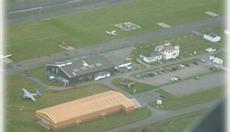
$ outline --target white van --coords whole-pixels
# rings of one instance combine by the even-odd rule
[[[98,80],[110,77],[112,75],[108,72],[100,72],[94,76],[94,80]]]

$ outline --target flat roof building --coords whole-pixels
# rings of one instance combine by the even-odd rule
[[[42,109],[35,112],[35,116],[37,121],[43,126],[49,129],[56,129],[74,126],[80,123],[110,114],[112,113],[124,111],[125,112],[129,112],[135,109],[136,107],[135,102],[129,99],[121,93],[113,91],[108,91],[102,93],[72,101],[61,104],[47,108]]]
[[[152,63],[158,61],[162,59],[162,55],[161,52],[156,51],[156,52],[150,54],[140,55],[140,59],[147,63]]]
[[[220,41],[221,40],[221,36],[219,36],[213,33],[204,33],[203,36],[203,38],[211,42],[215,43]]]
[[[46,67],[46,71],[62,77],[68,80],[69,80],[70,83],[77,82],[83,80],[91,80],[94,78],[95,74],[97,74],[101,72],[108,72],[112,73],[114,71],[114,67],[112,63],[110,63],[107,59],[100,55],[96,54],[92,54],[88,55],[80,57],[62,61],[61,62],[57,62],[54,64],[47,64]]]

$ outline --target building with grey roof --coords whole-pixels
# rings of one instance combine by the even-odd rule
[[[68,59],[70,60],[66,60],[59,62],[54,63],[56,64],[47,64],[46,67],[46,72],[48,72],[53,74],[57,76],[60,76],[68,80],[69,80],[70,84],[73,83],[81,81],[92,80],[96,74],[97,74],[101,72],[108,72],[112,74],[114,72],[114,68],[113,64],[108,61],[107,59],[100,55],[96,54],[92,54],[84,56],[78,58]]]
[[[161,52],[154,52],[154,53],[142,55],[140,55],[140,59],[147,63],[152,63],[158,61],[162,59],[162,55]]]

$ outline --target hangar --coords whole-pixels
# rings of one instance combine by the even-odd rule
[[[66,60],[59,62],[54,63],[56,64],[47,64],[45,69],[48,74],[49,72],[49,75],[53,75],[57,77],[62,77],[64,81],[65,80],[68,80],[67,84],[75,83],[76,82],[90,80],[94,79],[95,76],[101,73],[106,73],[104,72],[111,74],[115,71],[114,68],[113,64],[108,61],[107,59],[100,55],[96,54],[91,54],[77,58]]]
[[[69,127],[77,125],[81,123],[107,115],[112,113],[124,111],[122,112],[129,112],[135,109],[137,103],[136,103],[122,94],[123,93],[112,91],[108,91],[106,92],[105,92],[90,96],[79,99],[54,106],[47,108],[42,109],[35,112],[36,121],[43,126],[49,129],[55,130],[57,129]]]

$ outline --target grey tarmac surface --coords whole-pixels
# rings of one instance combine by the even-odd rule
[[[176,76],[182,78],[180,79],[184,79],[202,74],[208,73],[211,72],[210,67],[209,69],[209,65],[201,63],[198,64],[200,65],[194,65],[196,64],[189,63],[190,66],[180,70],[170,72],[168,71],[165,73],[160,74],[162,75],[157,75],[153,77],[144,78],[143,80],[150,82],[148,83],[156,86],[163,85],[169,83],[173,82],[171,80],[171,78],[172,78]],[[160,70],[155,70],[158,71]],[[194,61],[196,61],[195,59]]]
[[[6,16],[9,24],[17,25],[26,23],[30,22],[41,21],[49,19],[56,18],[57,16],[61,16],[70,14],[74,12],[78,12],[80,11],[97,9],[116,4],[121,4],[125,2],[131,2],[135,0],[49,0],[45,1],[43,0],[39,0],[41,1],[15,2],[7,4],[6,12]]]
[[[95,52],[96,53],[99,51],[101,54],[118,49],[120,49],[135,46],[144,43],[165,38],[174,37],[179,36],[186,33],[190,33],[195,30],[198,30],[204,28],[208,28],[217,26],[222,24],[224,20],[224,17],[215,17],[217,18],[212,18],[204,20],[197,21],[192,23],[182,25],[174,27],[169,29],[165,29],[153,32],[143,34],[116,40],[114,40],[100,44],[95,44],[97,45],[90,46],[83,48],[78,49],[74,52],[62,52],[54,54],[47,56],[40,57],[15,63],[6,69],[6,73],[8,74],[12,74],[25,71],[44,66],[49,63],[52,63],[61,60],[73,58],[81,56]]]
[[[117,65],[124,63],[127,58],[129,55],[133,50],[134,49],[136,48],[132,47],[130,47],[126,48],[118,49],[116,50],[103,53],[101,54],[109,60],[113,62],[115,62],[116,66]]]
[[[204,90],[207,90],[216,87],[220,86],[224,86],[225,84],[225,76],[222,71],[217,73],[212,73],[207,75],[201,76],[199,80],[192,79],[186,80],[176,83],[175,83],[161,87],[161,89],[162,89],[174,95],[179,96],[180,96],[197,92]]]

